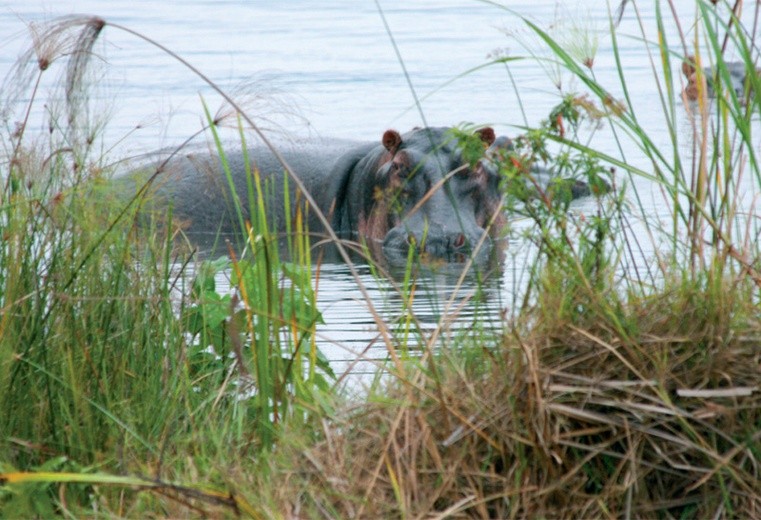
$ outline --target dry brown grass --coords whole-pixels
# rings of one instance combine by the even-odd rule
[[[707,308],[708,295],[698,292],[674,291],[629,303],[615,319],[603,318],[592,309],[577,325],[533,319],[531,326],[516,324],[502,339],[495,356],[447,354],[439,358],[439,380],[422,377],[410,396],[409,385],[395,384],[325,428],[320,442],[287,450],[287,462],[265,488],[278,499],[276,508],[294,518],[332,517],[347,518],[654,518],[748,518],[761,516],[761,386],[761,322],[749,305],[736,298],[719,308]]]

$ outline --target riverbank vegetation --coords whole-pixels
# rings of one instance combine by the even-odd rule
[[[757,70],[756,28],[738,19],[737,5],[698,1],[695,20],[672,20],[667,2],[658,3],[658,34],[641,34],[652,60],[653,98],[669,129],[670,148],[655,142],[636,116],[648,107],[635,106],[628,90],[615,26],[609,32],[620,85],[603,85],[595,77],[595,45],[563,46],[553,34],[526,20],[546,56],[531,55],[576,78],[581,92],[564,93],[557,108],[498,158],[513,225],[505,261],[511,262],[510,244],[529,243],[532,252],[522,293],[507,304],[500,328],[483,327],[477,315],[454,333],[420,327],[411,304],[416,295],[414,258],[402,284],[403,318],[389,325],[377,311],[373,319],[390,358],[382,376],[362,394],[345,395],[316,345],[320,258],[310,250],[299,215],[289,225],[285,256],[260,205],[268,189],[250,172],[251,222],[239,219],[246,245],[222,259],[200,262],[182,244],[181,231],[169,225],[136,226],[149,186],[127,201],[108,191],[109,158],[97,152],[97,130],[86,108],[90,51],[103,30],[126,30],[96,18],[65,19],[36,34],[35,45],[3,92],[6,114],[19,114],[3,138],[4,154],[0,217],[0,507],[6,517],[170,517],[241,516],[259,518],[382,517],[571,518],[748,518],[761,516],[761,269],[757,199],[761,182],[758,148],[761,78],[752,72],[738,92],[727,64],[730,50],[749,72]],[[543,161],[588,183],[595,193],[609,182],[614,193],[594,197],[593,210],[576,211],[558,185],[527,198],[524,179]],[[61,64],[64,112],[51,114],[50,133],[43,138],[32,134],[25,119],[38,99],[34,84]],[[619,153],[595,149],[589,135],[603,127],[614,133]],[[664,23],[696,23],[691,37],[669,42]],[[648,214],[644,186],[657,193],[663,212]],[[693,78],[679,78],[685,57],[697,63]],[[241,110],[240,125],[250,131],[256,123]],[[207,113],[212,143],[220,122]],[[683,97],[682,86],[694,86],[696,101]],[[677,122],[689,110],[687,136]],[[230,293],[219,289],[220,276],[229,278]],[[161,181],[160,163],[149,182]]]

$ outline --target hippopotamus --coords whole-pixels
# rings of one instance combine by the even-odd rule
[[[746,91],[752,90],[751,75],[758,77],[761,73],[758,69],[749,69],[744,62],[726,62],[725,65],[730,83],[731,88],[733,89],[737,97],[741,100],[745,99]],[[697,73],[696,62],[694,56],[687,56],[682,63],[682,72],[688,82],[684,89],[684,94],[687,99],[691,101],[697,100],[699,96],[698,82],[699,78]],[[703,67],[701,76],[707,97],[716,97],[717,84],[720,80],[719,75],[719,70],[714,67]]]
[[[495,240],[500,237],[507,218],[501,208],[500,176],[493,159],[510,139],[497,136],[491,127],[482,128],[463,139],[463,132],[444,128],[417,128],[403,134],[391,129],[384,132],[378,142],[359,143],[322,139],[304,142],[292,141],[277,147],[280,158],[264,145],[254,146],[245,153],[239,150],[224,154],[232,179],[232,187],[224,173],[222,158],[207,153],[182,155],[164,162],[155,176],[155,196],[150,204],[163,211],[167,204],[173,204],[173,217],[193,240],[208,244],[220,235],[241,235],[242,223],[233,209],[233,196],[239,197],[244,219],[248,219],[250,177],[246,172],[257,171],[266,187],[265,204],[269,228],[284,230],[286,217],[293,217],[297,207],[305,212],[309,233],[316,237],[325,237],[326,229],[316,210],[325,215],[328,223],[340,238],[362,241],[375,253],[379,252],[391,261],[405,260],[410,251],[424,257],[458,261],[475,255],[476,259],[488,257]],[[294,182],[288,182],[287,198],[285,168],[281,161],[286,163],[311,195],[315,208],[310,208]],[[142,168],[143,173],[137,176],[141,183],[151,174],[151,168]],[[286,215],[286,206],[290,207],[291,215]]]
[[[277,147],[278,153],[299,178],[339,238],[365,241],[373,251],[380,251],[389,259],[405,259],[410,249],[427,257],[458,261],[477,251],[479,256],[488,255],[506,220],[500,209],[499,177],[496,171],[479,167],[477,158],[464,160],[460,142],[450,128],[417,128],[403,134],[395,130],[386,130],[378,142],[361,143],[322,139],[281,143]],[[174,157],[161,166],[148,207],[163,209],[170,203],[173,208],[172,215],[192,240],[208,244],[219,235],[240,235],[241,225],[233,209],[231,188],[224,173],[221,158],[205,152]],[[248,220],[248,171],[259,171],[263,185],[268,185],[265,206],[269,225],[283,231],[286,218],[285,168],[273,152],[263,145],[257,145],[244,152],[237,150],[224,154],[232,176],[232,187]],[[309,233],[315,237],[325,237],[325,227],[313,208],[308,208],[294,182],[289,181],[288,196],[292,217],[298,205],[305,212]],[[473,134],[485,157],[497,138],[492,128],[483,128]],[[142,183],[153,170],[144,166],[127,177]]]

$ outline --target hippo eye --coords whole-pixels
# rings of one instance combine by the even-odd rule
[[[411,172],[411,170],[406,165],[402,164],[397,164],[396,167],[395,172],[400,178],[404,178],[405,179],[409,177]]]
[[[459,171],[457,172],[456,177],[460,179],[467,179],[474,175],[474,170],[468,167],[464,167],[464,168],[461,166]]]
[[[392,161],[389,165],[389,175],[398,177],[403,178],[407,177],[408,173],[405,172],[406,168],[401,164],[397,162]]]
[[[463,175],[459,184],[461,192],[464,196],[477,196],[484,190],[483,179],[478,174],[478,172],[473,170],[467,170]]]

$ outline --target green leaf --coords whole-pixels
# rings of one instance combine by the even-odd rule
[[[199,297],[207,293],[213,293],[215,290],[215,278],[217,274],[229,268],[230,262],[229,258],[225,257],[221,257],[215,260],[208,260],[203,262],[199,267],[193,282],[192,289],[192,296]]]

